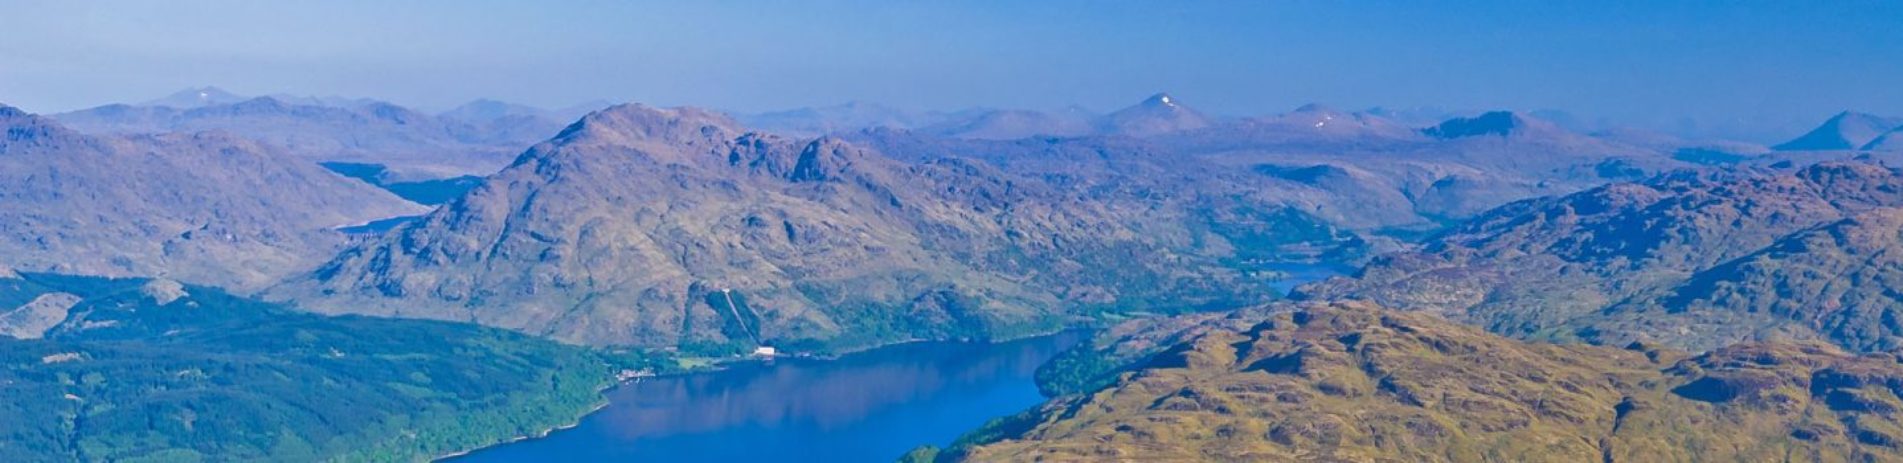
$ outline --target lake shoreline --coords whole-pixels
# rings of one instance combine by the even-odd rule
[[[434,457],[427,461],[439,462],[464,456],[487,449],[530,440],[544,438],[558,431],[574,428],[580,425],[587,417],[607,408],[612,405],[612,401],[607,398],[606,393],[620,386],[620,381],[603,388],[596,392],[601,395],[602,400],[586,411],[574,418],[571,423],[550,427],[532,435],[517,435],[503,441]]]

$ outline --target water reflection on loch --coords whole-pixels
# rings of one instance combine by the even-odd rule
[[[1042,401],[1030,379],[1038,365],[1083,337],[1081,333],[1064,334],[1003,343],[915,343],[850,355],[837,360],[781,359],[769,364],[751,364],[713,373],[646,379],[609,392],[610,406],[585,419],[578,427],[537,439],[479,451],[456,462],[555,461],[890,461],[914,445],[943,444],[992,418],[1020,411]]]

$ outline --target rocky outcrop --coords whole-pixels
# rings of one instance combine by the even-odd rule
[[[49,330],[66,320],[69,310],[81,301],[79,297],[69,293],[50,292],[41,294],[22,306],[0,313],[0,335],[21,339],[39,339]]]

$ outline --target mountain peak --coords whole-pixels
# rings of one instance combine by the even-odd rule
[[[723,114],[693,107],[657,108],[638,103],[629,103],[614,106],[590,113],[562,131],[555,139],[565,142],[588,140],[627,143],[642,140],[658,140],[670,142],[694,142],[704,140],[730,140],[741,132],[739,124]]]
[[[1166,93],[1159,93],[1149,97],[1137,104],[1110,114],[1105,117],[1103,125],[1106,132],[1140,137],[1205,128],[1212,124],[1210,120],[1201,113],[1181,104],[1179,100]]]
[[[14,119],[32,115],[31,114],[21,109],[4,104],[0,104],[0,121],[1,121]]]
[[[50,136],[56,134],[72,134],[70,130],[48,118],[0,103],[0,144],[11,141],[28,140]]]
[[[1296,113],[1340,113],[1336,109],[1319,103],[1309,103],[1298,107],[1292,112]]]
[[[184,89],[159,99],[146,102],[145,105],[158,106],[165,106],[184,109],[188,109],[244,101],[246,97],[234,94],[214,86],[204,86]]]
[[[486,98],[478,98],[441,113],[437,116],[464,122],[490,122],[509,117],[519,116],[538,117],[544,115],[547,111],[534,107]]]
[[[1495,136],[1506,137],[1524,134],[1536,130],[1558,129],[1551,124],[1533,117],[1515,111],[1489,111],[1473,117],[1458,117],[1447,120],[1435,126],[1423,129],[1422,133],[1439,139],[1451,139],[1482,136]]]
[[[1157,93],[1147,98],[1140,104],[1141,106],[1162,107],[1177,107],[1177,102],[1172,96],[1167,93]]]

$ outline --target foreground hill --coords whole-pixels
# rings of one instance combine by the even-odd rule
[[[1853,350],[1882,350],[1903,346],[1902,330],[1891,321],[1898,306],[1890,292],[1898,287],[1891,255],[1903,241],[1896,226],[1903,201],[1903,173],[1876,164],[1832,162],[1785,172],[1740,170],[1677,173],[1642,182],[1616,184],[1566,196],[1528,200],[1504,206],[1430,240],[1422,249],[1379,257],[1352,279],[1340,278],[1300,288],[1301,296],[1312,299],[1364,298],[1395,308],[1436,312],[1511,336],[1620,344],[1637,339],[1701,350],[1749,339],[1792,338],[1825,340]]]
[[[999,421],[965,438],[963,446],[935,455],[939,461],[1710,461],[1887,461],[1903,458],[1903,398],[1903,367],[1893,355],[1856,357],[1826,346],[1810,344],[1745,344],[1695,356],[1638,345],[1627,348],[1549,345],[1510,340],[1424,314],[1395,312],[1364,304],[1312,305],[1239,327],[1219,327],[1170,346],[1100,390],[1059,398],[1022,415]],[[927,449],[912,458],[932,457]]]
[[[181,280],[250,290],[318,263],[341,247],[344,238],[329,229],[397,215],[421,213],[421,206],[238,137],[220,133],[172,134],[149,136],[86,136],[47,119],[0,105],[0,195],[0,260],[22,269],[105,275],[161,275]]]
[[[569,423],[601,403],[600,390],[612,382],[608,359],[588,351],[506,331],[445,322],[318,316],[169,280],[115,279],[24,273],[0,278],[0,398],[0,461],[417,461],[494,444]]]
[[[1001,172],[983,163],[950,157],[907,163],[837,138],[795,139],[746,132],[724,116],[691,108],[663,109],[628,104],[589,115],[467,193],[414,223],[342,253],[328,264],[271,292],[321,310],[471,321],[586,343],[695,347],[726,353],[764,343],[797,350],[847,349],[911,339],[1007,336],[1054,329],[1072,318],[1106,311],[1181,310],[1259,300],[1272,296],[1265,279],[1247,278],[1232,260],[1243,239],[1333,242],[1344,238],[1314,222],[1296,232],[1266,238],[1250,224],[1285,219],[1269,211],[1218,231],[1151,201],[1091,201],[1081,192]]]

